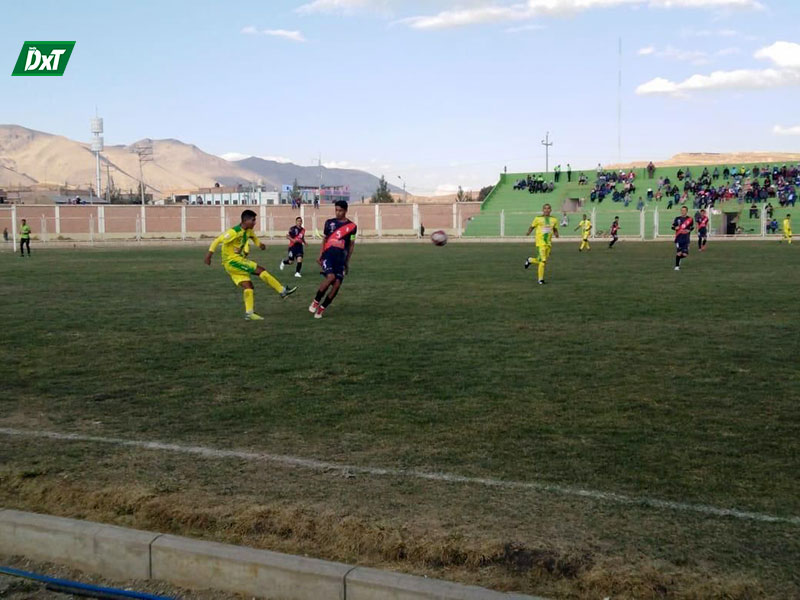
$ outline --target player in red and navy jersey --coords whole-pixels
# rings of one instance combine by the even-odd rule
[[[325,278],[318,290],[314,300],[309,307],[309,312],[313,312],[316,319],[322,318],[324,312],[337,295],[343,280],[349,269],[349,264],[354,248],[357,229],[357,225],[347,218],[348,203],[342,200],[335,202],[335,218],[326,220],[323,232],[324,238],[318,261],[322,268],[321,273]]]
[[[694,221],[692,217],[688,216],[688,210],[685,205],[680,208],[680,215],[675,218],[671,227],[675,232],[676,255],[674,270],[679,271],[681,260],[689,255],[690,233],[694,226]]]
[[[301,273],[304,251],[304,245],[308,245],[305,239],[305,230],[303,226],[303,221],[301,217],[297,217],[295,225],[290,228],[286,237],[289,239],[289,245],[287,258],[281,261],[278,269],[283,270],[285,265],[291,264],[296,261],[296,271],[294,276],[298,278],[302,277]]]
[[[612,249],[614,245],[618,240],[618,232],[620,227],[619,224],[619,218],[620,217],[616,216],[610,228],[611,241],[608,247]]]
[[[698,250],[703,252],[707,243],[709,219],[706,213],[705,209],[701,209],[696,223],[698,234]]]

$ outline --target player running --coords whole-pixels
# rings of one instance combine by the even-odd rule
[[[783,228],[783,238],[781,241],[786,240],[788,245],[792,243],[792,232],[791,225],[790,214],[787,214],[785,219],[784,219],[782,224]]]
[[[680,208],[680,215],[675,218],[671,227],[675,232],[676,255],[674,271],[679,271],[681,260],[689,255],[690,235],[694,225],[693,218],[689,216],[687,207],[685,205]]]
[[[705,209],[701,209],[697,220],[698,242],[698,248],[700,252],[704,251],[707,243],[709,218],[706,213]]]
[[[585,213],[583,214],[583,218],[578,225],[574,230],[581,229],[582,233],[582,240],[579,249],[580,252],[584,249],[591,250],[589,243],[589,238],[591,234],[592,224],[590,220]]]
[[[326,221],[323,230],[324,237],[318,261],[322,268],[321,274],[325,277],[317,292],[314,300],[309,307],[309,312],[314,313],[314,318],[319,319],[323,317],[324,312],[337,295],[342,283],[344,276],[348,273],[350,260],[353,253],[357,229],[356,224],[347,218],[348,202],[342,200],[335,202],[335,217]]]
[[[265,244],[261,243],[253,232],[256,221],[256,213],[249,209],[241,212],[241,223],[218,236],[211,244],[205,258],[205,264],[210,265],[213,254],[217,247],[222,243],[222,265],[236,286],[243,288],[243,295],[245,307],[245,319],[257,321],[264,318],[254,313],[254,289],[249,275],[255,274],[268,285],[285,298],[296,291],[296,287],[289,288],[284,286],[263,268],[246,257],[249,243],[257,245],[261,250],[265,250]]]
[[[551,204],[544,204],[542,210],[542,215],[535,217],[530,226],[525,236],[529,236],[535,229],[536,257],[530,257],[526,259],[524,266],[525,270],[529,268],[532,263],[538,265],[538,284],[545,284],[544,276],[546,263],[549,257],[551,250],[553,237],[559,238],[558,223],[556,218],[551,216]]]
[[[614,244],[618,241],[619,237],[618,236],[618,232],[620,228],[619,221],[619,217],[615,215],[615,218],[610,228],[610,232],[611,240],[608,247],[609,249],[613,248]]]
[[[287,258],[281,261],[278,269],[283,270],[285,265],[290,265],[294,260],[296,263],[296,271],[294,276],[297,278],[302,278],[301,272],[304,252],[304,245],[308,245],[305,239],[305,230],[303,226],[303,219],[297,216],[295,225],[290,228],[286,237],[290,240]]]

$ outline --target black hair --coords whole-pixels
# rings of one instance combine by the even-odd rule
[[[348,209],[348,204],[345,200],[340,200],[335,202],[335,207],[343,208],[346,212]]]
[[[246,219],[254,218],[257,216],[255,212],[249,209],[245,209],[241,214],[241,220],[243,221]]]

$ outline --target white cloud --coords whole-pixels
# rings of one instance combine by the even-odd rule
[[[640,48],[637,52],[638,55],[643,55],[641,56],[649,55],[653,54],[655,52],[655,48],[652,46],[648,46],[646,47]]]
[[[771,60],[778,68],[754,69],[741,69],[730,71],[715,71],[707,75],[696,74],[680,82],[674,82],[662,77],[655,78],[638,86],[635,92],[640,95],[665,95],[684,96],[691,92],[709,90],[740,89],[765,89],[800,85],[800,44],[780,41],[757,51],[754,56],[757,58]]]
[[[800,68],[800,44],[782,41],[778,41],[769,46],[758,50],[755,54],[756,58],[772,60],[778,67],[793,68]]]
[[[246,26],[239,32],[246,35],[264,35],[278,37],[296,42],[306,42],[307,40],[300,31],[295,30],[273,29],[258,30],[255,26]]]
[[[737,9],[762,9],[763,5],[757,0],[528,0],[522,3],[474,2],[469,7],[457,6],[434,14],[409,17],[397,21],[416,29],[431,30],[500,22],[516,21],[538,17],[555,17],[570,16],[593,9],[606,9],[626,6],[636,8],[644,6],[654,8],[714,8]],[[320,2],[334,2],[338,0],[316,0]]]
[[[792,71],[777,69],[766,69],[760,70],[743,69],[731,71],[715,71],[708,75],[695,74],[681,82],[673,82],[663,78],[656,78],[637,87],[636,91],[637,95],[685,95],[689,92],[711,90],[737,89],[741,90],[756,89],[764,89],[800,85],[800,71]]]
[[[774,134],[778,135],[787,136],[800,136],[800,125],[786,127],[779,125],[775,125],[772,130]]]
[[[264,30],[263,33],[269,36],[278,37],[292,41],[297,42],[306,42],[307,40],[300,31],[294,30],[290,30],[277,29],[273,30]]]
[[[355,12],[367,9],[380,9],[385,8],[389,3],[385,0],[313,0],[300,6],[295,11],[301,14],[334,13],[351,14]]]
[[[741,54],[741,49],[737,47],[730,47],[724,48],[719,50],[715,52],[715,55],[720,57],[725,56],[736,55]]]

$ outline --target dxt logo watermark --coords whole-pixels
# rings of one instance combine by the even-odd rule
[[[11,76],[63,76],[76,41],[72,41],[25,41]]]

